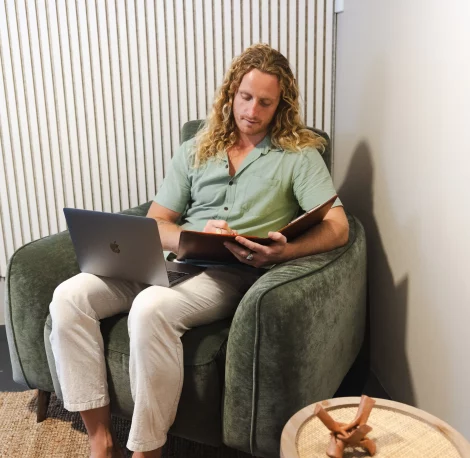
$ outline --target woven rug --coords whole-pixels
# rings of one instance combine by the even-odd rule
[[[37,390],[13,393],[5,392],[0,392],[0,458],[70,458],[89,457],[89,449],[87,437],[80,415],[66,411],[61,402],[52,394],[46,420],[41,423],[36,423]],[[219,448],[211,447],[170,436],[163,450],[163,458],[247,458],[251,456],[223,446]],[[125,447],[130,427],[130,422],[113,416],[113,425],[122,448],[127,452],[126,456],[131,458],[131,453]]]

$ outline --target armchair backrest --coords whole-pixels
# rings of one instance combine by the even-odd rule
[[[204,120],[193,120],[185,123],[181,130],[181,143],[185,142],[194,136],[198,130],[203,126]],[[328,169],[331,174],[331,158],[330,139],[327,133],[315,128],[307,127],[311,130],[320,135],[326,140],[327,144],[325,150],[322,154],[323,159]]]

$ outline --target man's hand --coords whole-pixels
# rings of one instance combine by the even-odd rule
[[[226,221],[222,220],[209,220],[206,224],[203,230],[203,232],[220,234],[229,235],[238,235],[238,232],[231,229]]]
[[[289,259],[289,246],[286,237],[279,232],[269,232],[268,236],[273,242],[268,246],[260,245],[241,236],[236,237],[235,240],[238,244],[226,242],[224,244],[240,262],[247,264],[254,267],[261,267],[280,263]]]

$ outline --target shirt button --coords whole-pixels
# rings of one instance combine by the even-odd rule
[[[224,210],[227,211],[228,209],[228,207],[224,207]]]
[[[230,180],[229,185],[232,186],[233,184],[232,180],[231,182]]]
[[[230,166],[226,165],[225,168],[228,168]]]

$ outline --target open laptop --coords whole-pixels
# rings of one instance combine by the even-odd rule
[[[157,222],[152,218],[69,208],[63,209],[81,272],[91,273],[97,275],[135,281],[146,284],[170,287],[204,270],[202,267],[180,263],[170,262],[165,260],[159,234]]]

